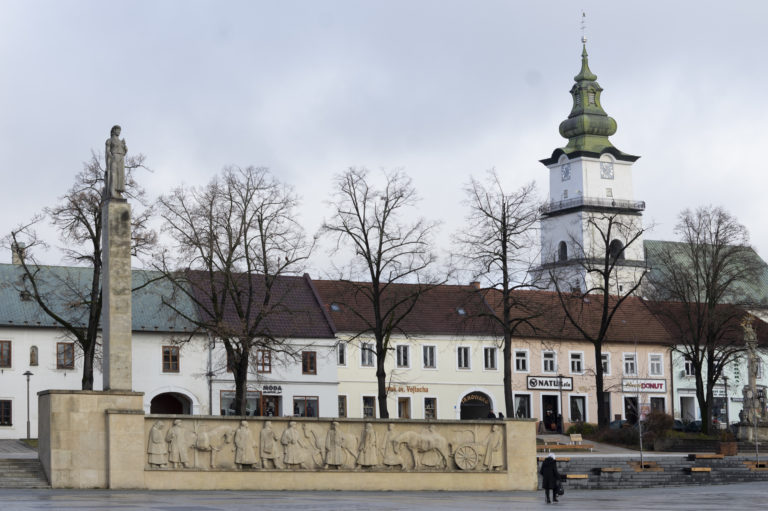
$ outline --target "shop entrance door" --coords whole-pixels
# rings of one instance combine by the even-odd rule
[[[411,419],[410,404],[410,397],[398,397],[398,417],[402,419]]]
[[[625,411],[625,417],[628,423],[633,425],[637,423],[638,419],[638,399],[635,397],[624,397]]]
[[[559,423],[558,421],[559,399],[558,395],[542,395],[542,421],[545,432],[554,433],[558,431]]]
[[[281,396],[263,396],[262,401],[262,405],[261,409],[264,416],[280,416],[281,412]]]

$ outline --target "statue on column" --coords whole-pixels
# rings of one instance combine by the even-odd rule
[[[122,199],[125,188],[125,158],[127,151],[127,147],[124,139],[120,139],[121,128],[118,124],[111,128],[110,138],[106,140],[105,149],[106,170],[105,183],[105,199],[115,198]]]
[[[741,325],[744,331],[744,340],[747,348],[748,368],[748,384],[743,389],[743,409],[745,422],[752,424],[760,421],[761,415],[760,404],[756,385],[759,359],[756,351],[757,337],[752,326],[752,318],[748,316],[742,320]]]

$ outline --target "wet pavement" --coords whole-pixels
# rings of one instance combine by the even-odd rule
[[[730,509],[764,509],[768,498],[768,486],[764,483],[746,483],[731,485],[637,489],[633,490],[567,491],[558,504],[546,505],[542,492],[265,492],[226,491],[172,492],[85,490],[0,490],[0,499],[3,511],[62,510],[184,510],[191,511],[286,510],[317,511],[355,510],[392,511],[417,509],[421,511],[441,510],[517,510],[566,508],[570,510],[693,510],[704,511]]]

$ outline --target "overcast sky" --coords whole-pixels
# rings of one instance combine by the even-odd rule
[[[137,175],[153,198],[180,183],[202,185],[228,164],[266,166],[303,196],[301,215],[307,231],[313,234],[329,211],[325,205],[334,175],[353,165],[374,169],[401,167],[411,176],[422,198],[421,215],[442,221],[441,251],[447,250],[447,236],[463,224],[462,189],[468,178],[495,166],[509,191],[535,179],[543,199],[547,196],[547,170],[538,162],[566,143],[557,130],[572,108],[569,90],[580,67],[581,9],[586,10],[590,66],[603,89],[602,106],[619,124],[611,142],[622,151],[641,156],[633,168],[636,199],[646,201],[645,221],[657,224],[646,239],[668,239],[681,209],[709,204],[723,205],[748,227],[759,255],[768,258],[767,202],[768,166],[762,153],[768,146],[768,68],[766,64],[768,2],[723,2],[509,1],[190,1],[0,0],[0,170],[2,174],[0,232],[4,235],[62,195],[92,151],[102,151],[112,124],[121,124],[130,153],[143,153],[154,172]],[[312,269],[315,276],[323,276],[325,254],[319,254]],[[58,263],[53,251],[44,262]]]

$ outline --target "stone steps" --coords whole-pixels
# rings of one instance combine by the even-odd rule
[[[43,488],[50,488],[39,460],[35,459],[0,459],[0,488],[20,488],[24,489]]]
[[[639,456],[626,458],[610,457],[572,456],[569,461],[558,462],[558,469],[562,475],[575,474],[588,474],[587,478],[569,478],[565,484],[570,489],[610,489],[713,484],[722,484],[757,481],[768,481],[768,472],[751,471],[743,462],[751,460],[749,456],[726,457],[722,459],[705,459],[689,460],[687,454],[678,456],[645,457],[644,462],[653,466],[654,470],[636,471],[635,469],[639,464]],[[712,469],[707,472],[690,471],[692,467]],[[608,467],[622,471],[602,471]]]

